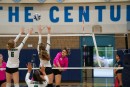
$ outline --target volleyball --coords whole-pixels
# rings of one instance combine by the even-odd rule
[[[36,21],[39,21],[41,18],[41,14],[37,13],[35,13],[33,17]]]

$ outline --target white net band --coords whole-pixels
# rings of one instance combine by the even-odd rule
[[[87,69],[123,69],[123,67],[70,67],[58,68],[54,68],[54,67],[51,69],[71,69],[69,70],[78,69],[82,69],[80,70]],[[19,70],[27,70],[29,68],[19,68]],[[6,70],[6,68],[0,68],[0,70]],[[38,69],[40,68],[32,68],[33,70]]]
[[[92,36],[92,34],[52,34],[49,36]],[[5,35],[0,35],[0,37],[16,37],[18,35],[7,35],[3,34]],[[38,37],[39,35],[30,35],[30,37]],[[21,37],[25,37],[27,35],[21,35]],[[46,35],[40,35],[42,36],[48,36]]]

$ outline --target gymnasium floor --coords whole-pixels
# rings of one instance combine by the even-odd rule
[[[88,80],[83,82],[84,83],[76,82],[62,82],[61,87],[114,87],[114,78],[88,78]],[[20,87],[27,87],[26,82],[25,84],[24,82],[20,84]],[[13,87],[13,86],[12,85],[12,87]]]
[[[115,87],[113,86],[114,82],[113,78],[88,78],[88,80],[83,82],[84,83],[77,83],[79,82],[73,83],[63,83],[62,82],[61,87]]]

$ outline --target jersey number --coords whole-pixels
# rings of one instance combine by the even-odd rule
[[[11,52],[11,57],[14,57],[14,52]]]
[[[34,85],[34,87],[38,87],[38,85]]]

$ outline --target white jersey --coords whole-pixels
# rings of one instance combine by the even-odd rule
[[[46,60],[44,60],[40,59],[40,68],[42,66],[47,67],[51,67],[51,65],[50,61]]]
[[[50,61],[49,59],[49,61],[45,60],[42,60],[40,57],[40,66],[48,67],[52,67]],[[47,44],[46,49],[48,54],[50,54],[50,34],[48,34],[47,37]],[[38,44],[42,43],[40,42],[42,42],[42,38],[41,35],[39,35],[39,39]],[[37,48],[38,52],[39,54],[39,45],[38,46]]]
[[[43,81],[43,84],[33,84],[36,83],[36,82],[29,79],[30,75],[30,73],[27,73],[25,79],[25,81],[28,86],[29,87],[46,87],[49,81],[47,76],[45,75],[44,77],[45,81]]]
[[[21,44],[17,47],[13,49],[9,50],[8,51],[8,56],[7,67],[10,68],[18,68],[19,66],[19,55],[21,50],[24,45],[24,44],[29,36],[29,34],[27,34],[27,35],[23,40]],[[21,34],[19,34],[14,41],[16,41],[16,43]]]

